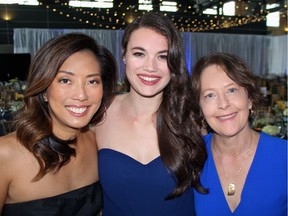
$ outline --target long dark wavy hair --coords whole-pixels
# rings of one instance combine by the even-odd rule
[[[195,65],[192,72],[191,79],[192,93],[193,97],[193,101],[195,101],[195,105],[193,106],[193,110],[195,114],[197,124],[201,127],[205,126],[203,122],[204,117],[200,106],[201,82],[200,80],[203,70],[209,66],[213,65],[217,65],[221,67],[229,78],[233,81],[240,86],[244,87],[248,93],[248,96],[252,103],[252,109],[256,109],[263,104],[263,97],[260,91],[260,89],[257,85],[257,78],[252,72],[246,63],[238,56],[233,54],[217,52],[215,53],[211,53],[199,59]]]
[[[105,47],[98,45],[94,39],[86,35],[79,33],[70,33],[54,38],[47,42],[41,47],[32,60],[28,77],[28,85],[24,95],[24,102],[23,106],[16,114],[15,119],[16,135],[21,144],[32,153],[37,160],[40,166],[40,170],[33,180],[36,181],[40,179],[49,172],[56,172],[64,165],[70,161],[70,157],[76,154],[75,149],[68,146],[77,140],[62,140],[53,135],[52,130],[52,124],[47,102],[44,101],[43,94],[53,81],[63,63],[68,57],[77,52],[89,50],[96,56],[101,68],[101,77],[103,85],[103,95],[102,102],[98,110],[89,123],[94,124],[100,122],[103,118],[106,112],[107,107],[111,104],[116,90],[117,76],[116,74],[117,68],[115,60],[113,56]],[[80,130],[87,130],[88,126]]]
[[[148,28],[154,30],[162,35],[166,37],[168,45],[168,56],[167,61],[171,76],[171,80],[163,92],[163,99],[156,113],[157,118],[156,123],[160,153],[162,161],[176,181],[177,185],[173,192],[166,197],[170,199],[178,196],[185,192],[190,186],[194,187],[197,191],[206,193],[199,180],[201,171],[203,167],[207,157],[206,149],[202,139],[201,134],[196,128],[194,117],[191,111],[193,103],[191,95],[191,88],[189,82],[189,76],[185,61],[184,50],[182,43],[182,39],[180,34],[170,19],[160,13],[150,12],[135,20],[125,29],[122,41],[123,55],[125,55],[131,34],[136,30],[140,28]],[[130,84],[125,76],[125,82],[129,89]]]

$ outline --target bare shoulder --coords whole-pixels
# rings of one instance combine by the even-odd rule
[[[25,151],[24,147],[20,145],[16,138],[16,133],[12,133],[5,136],[0,137],[0,177],[1,175],[0,182],[0,209],[4,204],[8,196],[9,186],[13,180],[15,175],[19,170],[17,170],[15,164],[18,164],[18,159],[21,155],[21,151]]]
[[[17,139],[15,134],[17,133],[13,132],[0,138],[0,169],[1,177],[3,172],[6,172],[6,174],[11,173],[15,170],[13,169],[16,165],[20,163],[21,165],[21,160],[26,157],[30,154],[26,148],[22,145],[20,143]]]
[[[0,166],[2,167],[3,165],[8,163],[15,158],[19,151],[19,147],[21,149],[19,142],[17,141],[15,132],[4,136],[0,137]]]

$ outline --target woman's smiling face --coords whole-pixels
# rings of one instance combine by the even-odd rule
[[[50,114],[52,119],[53,131],[57,134],[61,131],[77,130],[86,126],[97,111],[101,104],[103,93],[103,88],[101,76],[101,68],[99,63],[94,54],[90,51],[81,51],[75,53],[68,58],[67,59],[60,68],[56,76],[44,94],[44,98],[47,100]]]
[[[166,87],[170,80],[170,73],[167,62],[168,48],[168,43],[166,37],[151,29],[147,28],[141,28],[136,30],[131,34],[123,60],[126,66],[126,75],[131,85],[131,90],[136,92],[141,95],[147,97],[151,97],[157,95],[162,92],[165,87]]]
[[[200,82],[201,80],[200,106],[202,110],[204,116],[207,122],[212,129],[217,133],[223,135],[232,136],[236,134],[246,127],[249,127],[248,116],[249,118],[249,111],[252,107],[252,104],[248,97],[247,91],[232,80],[231,80],[220,66],[214,64],[209,66],[202,71],[201,77]]]

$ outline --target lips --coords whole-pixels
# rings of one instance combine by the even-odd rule
[[[82,114],[86,112],[88,108],[89,107],[76,107],[66,106],[66,109],[76,114]]]
[[[217,116],[217,117],[219,120],[223,121],[231,119],[235,117],[237,113],[232,113],[232,114],[220,116]]]
[[[160,79],[159,77],[150,77],[139,75],[140,78],[148,82],[154,82]]]
[[[160,76],[152,76],[142,75],[138,75],[139,79],[140,77],[141,82],[145,84],[146,85],[156,85],[154,84],[158,83],[161,78]]]

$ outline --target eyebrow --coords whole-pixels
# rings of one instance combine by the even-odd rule
[[[229,87],[233,85],[236,85],[241,86],[239,85],[235,82],[234,81],[231,83],[227,83],[229,84],[225,85],[225,87]]]
[[[137,50],[146,51],[144,48],[140,47],[134,47],[130,50]],[[168,50],[162,50],[157,53],[168,53]]]
[[[233,83],[229,83],[223,87],[226,88],[232,86],[236,84],[236,85],[241,86],[236,83],[234,81]],[[215,91],[213,90],[215,89],[210,87],[206,89],[200,92],[211,91]]]
[[[69,71],[59,70],[58,73],[63,73],[68,75],[75,76],[75,74],[74,73]],[[99,73],[100,72],[95,72],[97,73],[89,74],[87,77],[101,76],[101,72]]]

